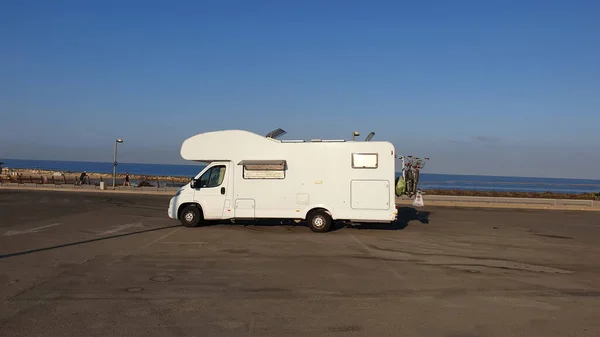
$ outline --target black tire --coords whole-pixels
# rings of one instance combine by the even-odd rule
[[[331,229],[332,225],[332,218],[325,211],[321,210],[314,210],[309,213],[307,217],[308,226],[313,232],[322,233],[327,232]]]
[[[179,218],[182,224],[187,227],[194,227],[198,226],[201,220],[201,213],[199,208],[195,205],[187,205],[181,212],[179,216]]]

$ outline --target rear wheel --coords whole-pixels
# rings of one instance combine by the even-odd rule
[[[314,210],[308,214],[307,219],[308,224],[310,229],[314,232],[320,232],[318,233],[327,232],[331,229],[332,224],[332,220],[331,216],[322,210]]]
[[[187,227],[197,227],[200,222],[201,218],[201,214],[200,210],[197,206],[193,205],[187,205],[181,212],[179,217],[182,224]]]

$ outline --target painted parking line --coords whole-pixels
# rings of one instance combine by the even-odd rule
[[[147,243],[137,247],[130,251],[123,254],[117,258],[106,265],[107,266],[117,263],[125,257],[129,256],[141,251],[150,246],[157,243],[166,238],[170,236],[180,230],[182,228],[177,228],[158,238]],[[165,227],[167,228],[171,228],[172,226],[170,227]]]
[[[403,280],[406,278],[400,274],[396,269],[391,266],[389,262],[384,259],[375,251],[368,246],[363,242],[350,233],[347,234],[354,240],[354,241],[358,243],[370,254],[375,257],[376,257],[382,261],[390,272],[399,280]]]
[[[61,225],[63,223],[53,223],[55,224],[51,224],[37,227],[24,230],[10,230],[4,233],[3,236],[10,236],[28,234],[40,232],[48,228]]]
[[[97,234],[99,236],[104,236],[117,233],[130,228],[140,228],[144,227],[142,223],[140,222],[135,222],[137,223],[133,223],[115,226],[116,227]]]

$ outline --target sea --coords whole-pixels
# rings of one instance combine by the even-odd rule
[[[600,193],[600,180],[582,179],[552,178],[519,177],[507,176],[465,175],[427,173],[422,171],[419,180],[419,188],[425,191],[434,189],[443,190],[466,190],[489,191],[518,192],[543,192],[566,193]],[[79,173],[83,171],[101,173],[112,173],[113,167],[113,162],[48,161],[42,160],[0,159],[4,167],[37,169]],[[184,165],[162,164],[128,163],[118,163],[118,174],[127,172],[136,175],[193,177],[204,168],[204,164],[190,164]]]

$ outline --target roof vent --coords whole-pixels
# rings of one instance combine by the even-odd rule
[[[267,138],[271,138],[276,139],[281,136],[287,133],[286,131],[280,128],[279,128],[269,132],[266,136]]]

